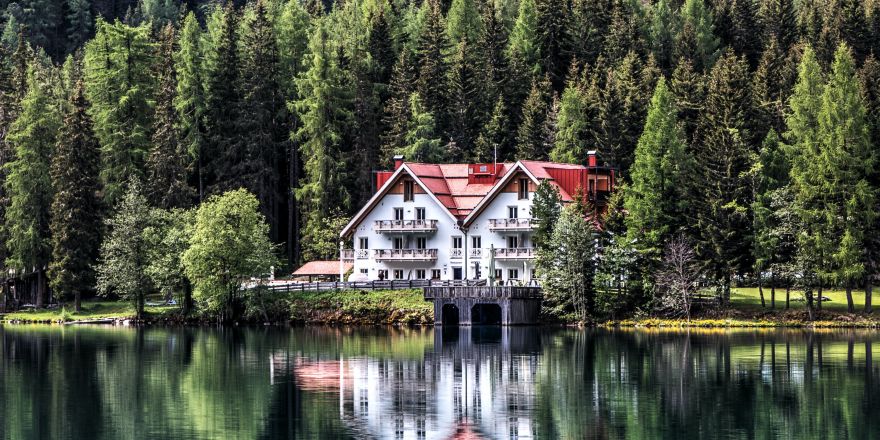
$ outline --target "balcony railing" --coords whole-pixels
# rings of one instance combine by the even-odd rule
[[[450,250],[450,258],[453,259],[460,259],[463,257],[463,253],[464,253],[462,248],[453,248],[451,249]]]
[[[369,257],[369,250],[367,249],[358,249],[355,254],[355,258],[360,259],[368,259]]]
[[[495,258],[501,260],[530,259],[535,258],[536,254],[536,250],[533,248],[495,248]]]
[[[376,249],[374,252],[374,259],[377,261],[428,261],[437,259],[437,249]]]
[[[352,249],[342,249],[341,252],[341,259],[344,261],[353,261],[355,256],[355,251]]]
[[[374,231],[382,233],[383,232],[436,232],[438,220],[378,220],[374,222]]]
[[[475,248],[470,250],[470,258],[481,258],[483,253],[481,248]]]
[[[489,219],[489,229],[493,231],[527,231],[531,230],[535,227],[536,223],[535,219],[529,218],[508,218],[504,219]]]

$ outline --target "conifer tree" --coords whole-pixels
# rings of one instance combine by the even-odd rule
[[[673,73],[670,83],[670,88],[675,98],[675,103],[678,110],[678,119],[683,125],[688,145],[694,145],[693,142],[699,117],[705,105],[705,83],[702,75],[693,70],[691,62],[685,59],[680,59]]]
[[[649,27],[649,31],[651,50],[661,68],[668,72],[672,69],[673,64],[675,60],[675,39],[676,29],[678,25],[677,21],[677,17],[667,0],[658,0],[652,7],[651,21]]]
[[[478,73],[474,70],[478,62],[474,57],[474,53],[466,41],[460,41],[451,62],[448,77],[449,111],[449,136],[455,141],[458,151],[449,153],[447,159],[454,162],[464,160],[464,153],[472,150],[481,125],[486,118],[482,110],[486,107],[482,102],[480,90],[481,83],[478,78]]]
[[[763,35],[765,46],[774,38],[781,51],[787,52],[790,47],[798,41],[799,37],[799,31],[797,25],[797,9],[794,0],[763,0],[759,2],[758,19]]]
[[[542,71],[549,76],[555,91],[562,88],[569,62],[567,54],[571,52],[564,46],[567,21],[567,17],[569,13],[567,1],[559,0],[535,0],[535,9],[537,16],[538,30],[537,39]]]
[[[764,305],[763,275],[767,270],[771,272],[770,287],[774,293],[780,265],[789,263],[790,252],[785,252],[789,246],[785,234],[780,234],[781,220],[776,202],[782,192],[788,189],[790,165],[779,137],[775,130],[771,129],[765,139],[758,154],[754,175],[753,225],[754,231],[753,253],[755,274],[758,278],[762,305]],[[775,305],[775,294],[771,294],[771,306]]]
[[[450,44],[446,34],[446,27],[439,0],[425,0],[422,6],[425,22],[420,36],[417,54],[419,69],[417,80],[417,89],[426,107],[435,117],[440,130],[445,131],[448,126],[449,98],[446,88],[448,71],[447,55],[450,51]]]
[[[542,180],[538,185],[535,191],[534,202],[531,210],[532,216],[536,223],[533,238],[536,248],[542,248],[548,245],[559,217],[562,206],[561,198],[558,187],[554,185],[548,180]]]
[[[482,80],[485,89],[486,103],[491,106],[494,100],[504,95],[508,79],[507,68],[508,64],[505,55],[505,51],[508,43],[507,32],[503,22],[498,16],[499,12],[493,2],[487,2],[482,11],[482,32],[474,48],[477,57],[482,57],[482,72],[478,72]],[[486,108],[487,113],[493,110]]]
[[[54,191],[50,214],[50,226],[52,241],[52,260],[49,267],[50,286],[56,295],[66,300],[72,297],[76,311],[80,311],[82,294],[93,288],[95,280],[93,268],[97,258],[101,227],[98,175],[100,156],[98,143],[94,136],[83,85],[80,79],[75,85],[65,118],[51,162],[51,178]]]
[[[174,65],[174,47],[175,33],[173,28],[169,23],[161,31],[158,51],[156,72],[157,84],[155,99],[155,111],[151,149],[146,162],[148,181],[146,192],[152,206],[164,209],[189,207],[194,197],[194,193],[187,182],[187,166],[190,161],[184,144],[180,142],[178,131],[178,115],[174,106],[177,83]]]
[[[91,35],[93,19],[90,9],[91,5],[89,0],[67,0],[67,14],[66,49],[68,53],[73,52],[82,47]]]
[[[614,0],[608,32],[605,38],[603,49],[603,54],[611,64],[619,62],[631,52],[635,53],[641,58],[646,57],[648,50],[648,45],[644,39],[648,31],[648,24],[640,2],[635,2],[627,0]]]
[[[630,52],[619,64],[607,70],[605,86],[603,91],[601,105],[599,109],[597,136],[597,149],[602,153],[626,175],[633,161],[634,150],[640,133],[647,109],[647,103],[646,98],[642,92],[641,77],[637,56],[634,52]]]
[[[441,140],[437,137],[434,118],[432,114],[426,109],[421,101],[420,97],[417,93],[413,93],[410,98],[410,110],[409,127],[406,136],[406,146],[398,152],[414,162],[436,163],[444,160],[444,153],[441,144]]]
[[[151,99],[153,95],[154,79],[151,73],[154,50],[149,38],[150,28],[146,25],[132,27],[118,21],[109,23],[99,19],[97,23],[97,35],[86,45],[84,71],[87,96],[92,104],[91,111],[95,132],[101,146],[102,157],[101,178],[103,182],[105,201],[112,206],[121,195],[125,184],[131,176],[143,176],[144,164],[150,143],[152,108]]]
[[[718,55],[719,40],[714,33],[714,19],[711,12],[706,6],[703,0],[685,0],[680,12],[681,27],[676,39],[676,55],[690,60],[695,71],[700,72],[710,69]]]
[[[611,17],[614,6],[614,0],[573,0],[571,6],[571,13],[566,24],[566,39],[565,46],[569,52],[570,59],[576,59],[586,64],[593,65],[605,46],[605,40],[611,21]]]
[[[753,79],[752,86],[760,115],[760,125],[780,132],[784,130],[784,116],[787,101],[794,83],[796,73],[793,65],[777,43],[774,37],[771,37],[762,55]]]
[[[674,98],[665,81],[662,77],[658,82],[651,100],[644,128],[635,151],[635,158],[631,171],[631,182],[624,194],[624,206],[628,214],[624,219],[628,233],[628,239],[635,244],[648,260],[657,265],[664,244],[676,233],[685,228],[689,194],[685,193],[686,182],[692,170],[690,157],[686,148],[684,133],[678,121]]]
[[[389,97],[385,103],[382,122],[385,130],[382,136],[382,154],[381,163],[389,166],[392,153],[403,148],[406,144],[405,138],[408,128],[410,109],[409,101],[410,97],[415,91],[415,83],[418,71],[414,61],[414,55],[404,48],[400,53],[394,66],[389,87]]]
[[[453,46],[456,46],[465,40],[468,44],[473,44],[481,37],[483,30],[483,26],[480,13],[478,9],[478,3],[474,0],[453,0],[447,14],[447,35]]]
[[[516,160],[541,160],[547,157],[548,152],[544,150],[543,139],[543,132],[544,120],[550,104],[550,81],[546,76],[542,82],[533,82],[531,90],[523,106],[521,123],[517,131],[516,144]]]
[[[540,51],[541,45],[538,38],[539,32],[539,19],[535,0],[524,0],[519,2],[518,16],[511,32],[506,53],[508,58],[520,72],[514,72],[529,81],[540,72],[542,55]]]
[[[14,160],[3,165],[7,172],[5,188],[10,200],[9,206],[5,213],[4,226],[8,250],[6,265],[28,275],[36,275],[36,306],[41,307],[46,303],[47,297],[45,270],[51,258],[50,223],[49,212],[53,194],[50,173],[50,162],[61,124],[58,114],[59,105],[52,97],[52,85],[49,81],[49,74],[33,64],[28,68],[27,92],[21,104],[20,114],[10,128],[7,139],[14,152]]]
[[[549,155],[550,159],[555,162],[572,163],[578,164],[585,162],[587,150],[594,148],[589,140],[593,138],[596,118],[595,109],[589,108],[587,100],[588,86],[586,82],[587,72],[581,74],[574,64],[569,72],[567,84],[561,98],[557,125],[558,129],[554,146]]]
[[[479,163],[484,162],[488,162],[497,158],[500,161],[513,160],[513,152],[510,147],[512,141],[506,109],[503,98],[499,97],[496,102],[489,120],[482,128],[480,133],[475,143],[473,161]]]
[[[204,197],[203,150],[205,143],[205,134],[204,117],[206,112],[205,93],[203,81],[203,68],[202,31],[194,13],[190,12],[184,18],[179,35],[178,47],[174,55],[174,68],[176,73],[177,83],[174,95],[174,109],[177,114],[177,121],[181,145],[191,160],[187,165],[195,174],[194,179],[195,187],[200,200]]]
[[[869,125],[871,142],[875,147],[880,145],[880,64],[872,53],[866,58],[859,75],[863,100]],[[867,248],[865,290],[865,303],[864,310],[869,313],[872,309],[872,284],[880,271],[880,231],[880,220],[876,220],[865,232],[865,236],[868,242]],[[875,172],[872,176],[871,187],[876,188],[880,187],[880,176]]]

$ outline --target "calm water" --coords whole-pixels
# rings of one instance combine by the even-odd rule
[[[136,329],[105,327],[0,326],[0,439],[99,439],[450,438],[459,430],[486,438],[672,438],[679,440],[689,438],[880,438],[880,369],[873,360],[880,359],[880,333],[853,331],[696,331],[686,332],[464,328],[456,331],[335,329]]]

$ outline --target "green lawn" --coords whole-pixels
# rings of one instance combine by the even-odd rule
[[[733,308],[745,311],[757,311],[761,309],[760,297],[758,288],[734,288],[731,292],[731,304]],[[847,304],[845,290],[823,290],[822,296],[831,299],[822,303],[823,309],[842,312],[847,312]],[[797,310],[803,310],[806,306],[801,290],[792,290],[790,294],[790,308]],[[853,290],[853,299],[857,312],[864,307],[864,289]],[[785,288],[776,289],[776,309],[785,309]],[[767,309],[770,307],[770,289],[765,287],[764,292]],[[873,302],[877,305],[879,298],[874,298]]]
[[[11,321],[48,322],[91,320],[109,318],[122,319],[134,317],[135,313],[134,307],[130,302],[114,301],[99,301],[83,301],[81,312],[74,312],[71,303],[70,307],[61,307],[54,309],[33,310],[19,311],[2,315],[2,320]],[[146,306],[145,311],[148,316],[162,315],[172,313],[178,310],[178,306]]]
[[[433,305],[425,300],[421,289],[402,289],[400,290],[388,290],[364,291],[356,290],[292,293],[291,304],[292,318],[297,321],[311,322],[355,324],[400,323],[419,323],[423,324],[433,322]]]

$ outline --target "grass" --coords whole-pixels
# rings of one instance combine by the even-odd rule
[[[736,288],[731,290],[731,304],[733,308],[745,311],[759,311],[766,310],[761,308],[759,288]],[[822,296],[830,299],[822,303],[823,309],[840,312],[847,312],[847,304],[845,291],[841,289],[823,290]],[[803,299],[803,291],[793,289],[790,293],[790,308],[796,310],[806,310],[806,303]],[[864,306],[865,295],[863,289],[853,290],[853,299],[856,310],[861,311]],[[776,289],[776,309],[785,309],[785,288]],[[765,287],[764,294],[767,307],[770,308],[770,289]]]
[[[367,291],[354,290],[292,293],[291,314],[294,321],[310,323],[373,324],[390,324],[395,323],[424,324],[433,323],[433,305],[424,300],[422,291],[418,289],[403,289],[399,290],[385,290]]]
[[[81,312],[75,312],[71,304],[66,306],[53,309],[27,310],[13,312],[3,315],[1,319],[5,321],[44,322],[58,322],[81,321],[104,319],[127,319],[135,317],[135,308],[130,302],[114,301],[83,301]],[[145,313],[149,316],[155,316],[168,314],[178,311],[178,306],[145,306]]]

